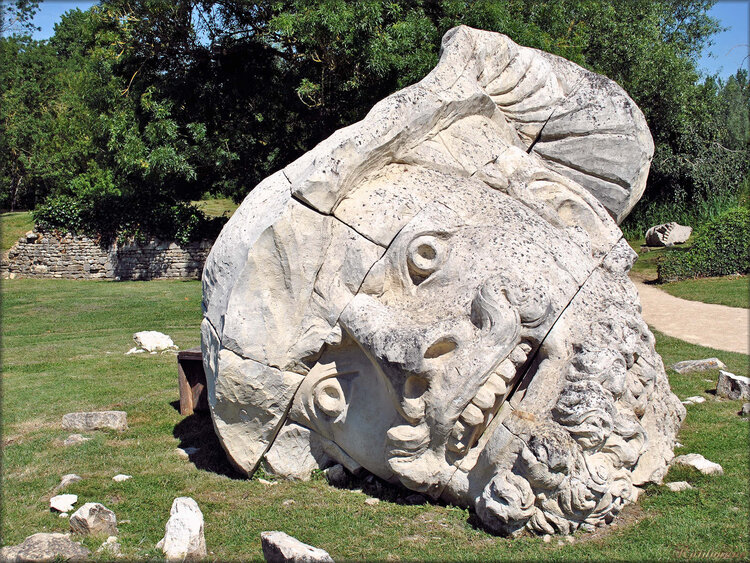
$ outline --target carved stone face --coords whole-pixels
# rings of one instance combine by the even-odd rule
[[[355,460],[384,478],[396,478],[412,489],[439,495],[451,476],[457,463],[473,447],[516,384],[547,331],[577,286],[571,275],[557,265],[551,250],[563,247],[574,253],[577,249],[558,234],[542,245],[533,234],[534,227],[545,230],[540,220],[512,198],[498,192],[467,185],[476,192],[476,205],[467,204],[458,212],[439,204],[426,208],[403,229],[365,279],[361,290],[344,310],[339,321],[346,336],[340,345],[327,348],[317,365],[307,375],[292,411],[292,418],[311,427],[341,446]],[[582,261],[587,259],[578,249]]]
[[[313,469],[339,463],[474,510],[488,529],[507,534],[524,528],[545,534],[608,523],[624,504],[635,499],[635,485],[663,477],[684,409],[673,395],[627,274],[634,256],[611,217],[624,217],[643,189],[652,145],[642,116],[620,88],[563,60],[515,45],[503,36],[461,28],[447,33],[440,65],[421,82],[385,99],[361,122],[342,130],[253,190],[216,241],[204,271],[203,352],[213,423],[229,458],[249,475],[263,459],[269,472],[305,479]]]

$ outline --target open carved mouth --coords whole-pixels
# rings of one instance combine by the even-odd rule
[[[525,341],[520,341],[507,356],[493,367],[454,423],[446,444],[446,449],[462,457],[475,445],[502,406],[511,396],[524,373],[533,348],[531,344]],[[391,428],[387,433],[388,452],[389,456],[404,462],[420,457],[430,445],[430,428],[422,417],[419,421],[410,420],[411,424],[404,424]]]

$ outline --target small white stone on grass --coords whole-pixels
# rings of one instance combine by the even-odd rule
[[[70,515],[66,512],[63,512],[58,515],[60,519],[61,518],[68,518],[69,516]]]
[[[708,460],[699,454],[691,453],[692,454],[681,455],[676,457],[671,461],[671,465],[681,465],[691,467],[706,475],[723,475],[723,468],[718,464]]]
[[[115,475],[112,479],[117,482],[122,482],[132,478],[132,476],[131,475],[121,474],[117,474],[119,475]]]
[[[97,534],[118,535],[116,515],[100,503],[94,503],[90,502],[85,504],[76,511],[70,518],[70,527],[72,532],[83,534]]]
[[[284,506],[290,506],[296,504],[296,501],[293,499],[287,499],[282,502],[283,507]]]
[[[97,549],[96,553],[106,553],[106,554],[118,557],[121,556],[121,544],[116,540],[118,540],[117,536],[109,536],[106,541],[102,543],[100,547]]]
[[[673,492],[679,492],[693,488],[688,482],[684,481],[674,482],[666,483],[666,487]]]
[[[746,403],[744,403],[740,412],[740,415],[745,416],[750,415],[750,402]]]
[[[261,533],[261,540],[264,558],[269,563],[303,562],[306,563],[333,563],[333,560],[327,552],[321,549],[306,544],[283,532],[277,531],[265,531]]]
[[[141,331],[133,335],[133,339],[138,347],[148,352],[159,352],[165,350],[176,350],[177,347],[169,336],[157,331]]]
[[[258,478],[258,482],[265,485],[270,486],[277,485],[277,482],[273,482],[262,478]]]
[[[699,404],[705,402],[705,398],[701,396],[691,396],[682,401],[682,404],[686,405]]]
[[[67,474],[62,476],[61,481],[55,488],[55,490],[59,490],[75,482],[81,481],[82,478],[76,474]]]
[[[84,436],[80,434],[71,434],[64,440],[63,445],[68,446],[80,444],[90,440],[92,438]]]
[[[165,527],[165,535],[155,547],[162,550],[167,560],[175,560],[180,561],[188,559],[198,559],[207,556],[207,552],[204,534],[204,522],[203,515],[195,500],[188,497],[178,497],[173,502],[168,520]]]
[[[129,355],[145,353],[145,350],[137,348],[138,347],[133,347],[125,353],[125,355]]]
[[[552,539],[551,535],[549,534],[545,534],[543,537],[544,544],[545,543],[550,543]]]
[[[175,451],[180,458],[185,460],[189,460],[190,455],[192,455],[198,452],[200,448],[190,447],[186,447],[184,448],[176,448]]]
[[[67,513],[73,509],[73,505],[77,502],[78,496],[74,494],[63,494],[52,497],[49,502],[50,509],[58,512]]]
[[[379,504],[380,500],[377,498],[367,498],[364,503],[370,506],[374,506],[378,504]]]

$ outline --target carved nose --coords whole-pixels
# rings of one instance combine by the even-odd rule
[[[456,349],[458,345],[455,338],[443,336],[431,344],[424,353],[424,358],[429,359],[433,359],[448,354]]]

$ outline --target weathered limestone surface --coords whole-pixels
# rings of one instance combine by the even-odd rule
[[[64,429],[83,431],[88,431],[102,429],[111,429],[121,431],[127,430],[127,413],[123,411],[96,411],[92,412],[78,412],[65,414],[62,419],[62,425]]]
[[[262,548],[265,560],[269,563],[333,563],[333,560],[327,552],[321,549],[306,544],[283,532],[277,531],[266,531],[261,533],[261,540]]]
[[[88,559],[90,551],[80,544],[71,540],[69,534],[55,533],[36,533],[26,538],[21,544],[14,546],[8,546],[0,549],[0,560],[7,563],[39,561],[49,562],[61,560],[68,561],[84,561]]]
[[[750,378],[743,376],[739,376],[724,370],[720,370],[717,382],[716,392],[717,396],[728,398],[734,400],[750,400]]]
[[[152,240],[142,243],[113,244],[108,246],[88,237],[68,234],[29,232],[16,243],[8,254],[8,259],[0,264],[0,271],[5,278],[29,277],[80,279],[104,279],[139,280],[163,278],[200,278],[205,261],[211,247],[211,241],[192,242],[181,246],[171,241]]]
[[[684,374],[717,369],[726,369],[727,366],[717,358],[707,358],[705,359],[680,361],[671,366],[673,370],[680,374]]]
[[[80,507],[70,518],[70,525],[71,531],[81,534],[89,534],[118,535],[117,520],[114,512],[108,509],[103,504],[90,502]]]
[[[188,497],[178,497],[173,502],[170,512],[170,516],[165,527],[165,535],[158,543],[156,547],[162,550],[168,561],[180,561],[205,558],[207,554],[204,532],[204,521],[202,513],[195,500]]]
[[[669,386],[653,337],[641,317],[638,296],[627,275],[635,258],[617,226],[642,194],[654,148],[644,118],[630,98],[614,83],[562,59],[514,44],[502,35],[460,27],[445,34],[440,63],[424,80],[384,99],[361,121],[341,130],[254,189],[222,231],[207,260],[203,278],[202,346],[212,420],[224,447],[236,466],[250,475],[264,457],[269,472],[304,480],[313,469],[340,464],[352,472],[363,468],[385,480],[400,483],[418,493],[474,508],[486,527],[504,535],[525,529],[544,534],[566,533],[607,523],[638,494],[637,485],[662,479],[673,456],[673,443],[686,411]]]
[[[672,245],[686,242],[692,233],[692,228],[688,226],[684,226],[674,222],[657,225],[652,227],[646,232],[645,239],[646,245],[655,247],[664,246],[672,246]]]

